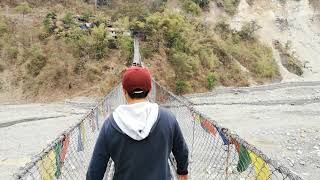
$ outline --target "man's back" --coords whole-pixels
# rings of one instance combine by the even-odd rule
[[[163,108],[159,108],[158,115],[150,131],[146,137],[140,140],[133,139],[132,137],[128,136],[130,130],[118,127],[123,125],[115,120],[113,116],[109,117],[104,124],[98,139],[87,174],[87,180],[97,180],[102,179],[106,168],[107,161],[111,157],[115,164],[115,169],[114,180],[167,180],[171,179],[170,171],[168,163],[168,157],[172,151],[176,159],[178,168],[177,173],[181,175],[187,174],[188,162],[188,151],[187,146],[183,137],[179,126],[174,116],[167,110]],[[126,133],[123,131],[129,131]]]

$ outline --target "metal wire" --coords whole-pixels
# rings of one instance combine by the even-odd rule
[[[225,180],[240,179],[255,179],[259,180],[276,179],[284,179],[297,180],[302,179],[285,167],[272,160],[259,150],[225,128],[222,128],[217,122],[194,109],[189,101],[175,95],[153,80],[153,87],[149,99],[166,107],[175,114],[181,128],[190,150],[190,154],[189,179],[196,180],[227,179]],[[78,179],[85,179],[85,175],[100,128],[108,115],[119,105],[127,103],[123,97],[121,85],[118,85],[116,88],[91,110],[77,123],[62,134],[32,160],[15,175],[15,179],[31,180],[36,179]],[[114,170],[112,161],[109,161],[104,180],[108,180],[112,179]],[[172,156],[169,160],[172,173],[174,176],[175,162]]]

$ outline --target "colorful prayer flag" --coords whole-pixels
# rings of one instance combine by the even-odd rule
[[[239,172],[243,172],[248,168],[251,163],[251,158],[250,160],[249,154],[246,148],[235,139],[231,138],[229,142],[230,144],[234,144],[235,146],[235,148],[238,154],[239,160],[238,159],[237,170]]]
[[[218,128],[216,128],[224,144],[224,145],[228,145],[229,143],[228,139],[227,139],[222,131],[222,129]]]
[[[61,173],[61,159],[60,157],[61,153],[62,143],[60,142],[58,142],[55,147],[54,149],[55,151],[56,167],[55,177],[58,179],[60,177]]]
[[[41,180],[53,180],[55,175],[56,169],[56,159],[54,150],[50,150],[47,155],[45,155],[43,159],[40,162],[40,170]]]
[[[198,123],[200,123],[201,119],[200,115],[197,113],[193,113],[194,121]]]
[[[249,150],[249,155],[253,164],[255,168],[256,176],[256,180],[270,180],[271,173],[268,165],[265,161],[254,153],[250,151]]]
[[[248,152],[246,148],[241,144],[239,150],[239,160],[237,166],[237,171],[239,172],[243,172],[248,168],[251,163],[251,160]]]
[[[81,136],[82,144],[85,145],[85,133],[84,120],[80,125],[81,132]]]
[[[216,136],[216,129],[214,125],[208,120],[206,119],[204,119],[201,121],[201,125],[204,130],[214,136]]]
[[[60,156],[61,163],[63,164],[66,156],[69,145],[70,139],[70,135],[68,134],[64,134],[64,138],[62,144],[62,148]]]
[[[231,138],[229,142],[230,144],[234,144],[235,146],[235,148],[238,154],[240,153],[240,145],[237,140],[236,140],[232,138]]]

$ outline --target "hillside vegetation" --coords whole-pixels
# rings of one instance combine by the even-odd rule
[[[38,101],[47,100],[54,100],[71,96],[88,95],[97,97],[106,94],[120,79],[120,73],[130,62],[132,58],[133,48],[132,38],[127,35],[128,29],[138,33],[141,40],[141,52],[143,60],[158,81],[177,93],[181,94],[186,93],[207,91],[219,85],[228,86],[247,86],[251,83],[260,83],[271,82],[279,79],[279,73],[270,48],[260,43],[255,37],[254,33],[257,27],[255,23],[248,23],[239,31],[232,30],[224,20],[217,20],[216,26],[208,25],[202,21],[201,15],[207,8],[209,1],[181,0],[177,2],[182,11],[173,10],[165,1],[158,0],[132,1],[100,1],[101,6],[95,11],[93,5],[80,1],[38,1],[34,0],[22,1],[1,1],[0,28],[0,89],[2,93],[9,92],[17,98],[25,98]],[[112,30],[119,31],[115,37]],[[230,1],[221,1],[222,4]]]

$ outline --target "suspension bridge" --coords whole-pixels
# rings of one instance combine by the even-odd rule
[[[220,126],[214,119],[203,114],[194,108],[194,104],[184,98],[177,96],[158,83],[157,81],[153,80],[149,100],[169,109],[175,114],[187,142],[190,152],[189,179],[196,180],[209,180],[213,179],[238,180],[261,180],[278,179],[299,180],[303,179],[284,166],[275,161],[258,149],[226,128]],[[107,116],[118,106],[126,103],[122,93],[122,88],[120,83],[93,108],[74,125],[66,130],[41,152],[15,174],[15,179],[26,180],[35,180],[39,179],[44,180],[85,179],[85,176],[99,130]],[[133,65],[143,65],[139,51],[139,42],[137,38],[134,39],[134,54]],[[112,160],[109,160],[104,180],[111,180],[113,175],[114,169]],[[173,179],[176,179],[175,172],[175,161],[173,156],[168,160],[172,171]]]

